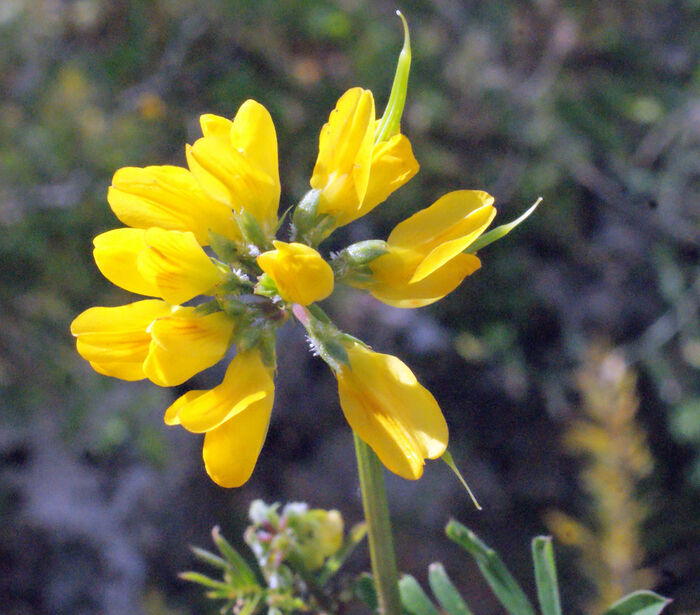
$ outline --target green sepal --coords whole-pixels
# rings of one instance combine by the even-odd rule
[[[260,251],[270,250],[272,246],[270,241],[263,232],[256,218],[246,210],[240,213],[234,212],[234,217],[240,229],[246,244],[254,246]]]
[[[441,563],[434,563],[429,566],[429,582],[432,592],[444,611],[449,615],[472,615],[470,610],[450,579]]]
[[[335,256],[331,262],[331,266],[334,272],[336,282],[353,283],[362,285],[371,283],[374,274],[368,264],[390,251],[387,244],[384,240],[366,240],[351,245],[344,249]]]
[[[315,248],[324,239],[329,235],[336,226],[335,220],[326,214],[319,214],[318,211],[321,191],[317,189],[311,189],[304,196],[295,208],[293,216],[292,235],[292,240],[300,242]]]
[[[603,615],[657,615],[672,601],[649,590],[640,590],[629,594],[616,602],[607,609]]]
[[[496,597],[510,615],[535,615],[535,610],[525,594],[506,567],[497,553],[485,544],[470,530],[455,520],[451,520],[446,527],[446,533],[448,537],[470,553],[474,558],[482,574]]]
[[[465,480],[457,467],[451,454],[447,448],[441,457],[441,458],[457,477],[467,492],[474,505],[478,510],[482,510],[482,508],[476,499],[471,489]]]
[[[383,115],[375,131],[374,144],[389,140],[389,139],[400,132],[400,124],[405,104],[411,61],[410,35],[407,23],[401,12],[397,10],[397,14],[402,20],[404,31],[404,42],[399,57],[389,99]]]
[[[208,238],[209,244],[212,249],[219,258],[222,261],[228,264],[234,264],[239,262],[240,258],[240,254],[239,247],[235,241],[229,238],[216,233],[210,230],[208,232]]]
[[[273,279],[268,274],[264,273],[258,277],[258,281],[254,288],[254,292],[255,294],[271,298],[279,295],[279,292]]]
[[[431,601],[414,577],[409,575],[403,575],[399,582],[399,590],[402,606],[412,615],[439,615],[439,611]]]
[[[276,336],[274,331],[267,330],[260,336],[258,345],[260,352],[262,363],[269,368],[276,369]]]
[[[211,299],[213,300],[206,301],[196,306],[194,310],[194,314],[198,316],[205,316],[222,310],[217,299]]]
[[[541,196],[531,207],[515,220],[509,223],[499,226],[484,234],[476,240],[468,247],[463,251],[466,253],[474,253],[496,241],[501,239],[531,215],[542,201]]]
[[[542,615],[561,615],[561,606],[552,539],[548,536],[538,536],[533,539],[531,545],[539,605]]]

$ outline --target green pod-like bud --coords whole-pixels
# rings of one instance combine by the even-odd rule
[[[389,99],[384,113],[375,131],[375,144],[388,140],[400,132],[400,123],[404,108],[406,97],[411,61],[410,35],[407,23],[401,12],[397,10],[397,14],[402,20],[404,31],[404,43],[400,53]]]

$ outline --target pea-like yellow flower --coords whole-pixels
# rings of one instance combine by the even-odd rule
[[[118,170],[115,174],[108,192],[108,201],[117,218],[128,226],[141,229],[156,227],[169,230],[191,231],[201,245],[209,244],[209,230],[232,240],[240,240],[240,232],[232,214],[231,206],[210,198],[190,171],[176,166],[150,166],[144,168],[128,167]]]
[[[340,98],[320,134],[318,156],[310,183],[311,187],[320,191],[318,213],[330,216],[335,222],[333,228],[347,224],[364,215],[381,203],[393,192],[408,181],[417,173],[419,166],[413,155],[409,139],[400,133],[384,141],[375,144],[375,132],[378,122],[375,116],[375,106],[372,92],[358,87],[349,90]]]
[[[188,231],[171,231],[158,228],[140,229],[122,228],[103,233],[94,238],[94,258],[102,274],[114,284],[134,293],[159,297],[172,304],[182,303],[210,290],[226,276],[225,271],[215,265],[196,240],[194,234]]]
[[[303,305],[307,305],[326,298],[333,292],[334,284],[333,271],[316,250],[303,244],[274,241],[275,250],[268,251],[258,256],[257,261],[262,270],[275,282],[280,296],[286,301]]]
[[[179,398],[165,411],[165,422],[170,425],[180,424],[189,431],[195,433],[204,433],[203,457],[207,473],[219,485],[225,487],[237,487],[246,482],[252,473],[267,433],[274,397],[273,370],[264,365],[260,352],[255,349],[237,354],[230,364],[221,384],[209,391],[190,391]]]
[[[262,105],[252,100],[247,100],[240,108],[232,121],[222,117],[209,114],[201,116],[200,123],[204,136],[186,148],[188,166],[205,192],[215,201],[231,208],[238,214],[250,214],[257,222],[266,237],[273,237],[277,228],[277,216],[280,194],[280,187],[276,131],[270,114]]]
[[[465,278],[480,267],[479,257],[464,252],[488,227],[496,213],[492,197],[483,191],[461,190],[444,195],[429,207],[416,213],[396,226],[387,239],[388,252],[369,263],[373,278],[368,282],[349,282],[354,285],[365,289],[378,299],[394,307],[407,308],[421,307],[437,301],[455,289]]]
[[[233,329],[233,321],[220,312],[199,316],[192,307],[174,307],[160,300],[144,300],[118,307],[96,307],[88,309],[76,318],[71,325],[71,332],[77,339],[77,350],[98,373],[131,381],[147,378],[161,386],[173,386],[181,384],[195,374],[213,365],[222,359],[228,349]]]
[[[396,357],[375,352],[357,342],[345,344],[349,362],[336,372],[341,407],[348,422],[357,435],[372,448],[384,465],[393,472],[407,479],[419,479],[423,472],[424,460],[438,458],[445,452],[448,441],[448,428],[439,406],[431,393],[420,384],[410,369]]]

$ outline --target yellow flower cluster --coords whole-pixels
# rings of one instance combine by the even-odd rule
[[[293,313],[306,328],[312,343],[337,377],[341,407],[351,427],[393,472],[412,480],[421,476],[425,459],[439,457],[447,450],[448,430],[437,402],[399,358],[377,353],[337,329],[314,304],[329,296],[339,281],[368,291],[381,301],[396,307],[420,307],[441,299],[481,265],[477,256],[466,252],[494,218],[493,198],[484,192],[464,190],[450,193],[398,225],[385,241],[372,241],[350,247],[328,263],[317,250],[318,244],[339,227],[367,214],[419,171],[408,138],[397,130],[401,108],[390,118],[377,118],[372,92],[354,87],[341,97],[320,133],[318,157],[310,181],[311,189],[296,209],[291,242],[277,241],[280,189],[276,132],[269,112],[256,101],[246,100],[232,120],[205,114],[200,119],[203,136],[186,148],[188,169],[171,166],[120,169],[115,174],[107,197],[112,210],[125,227],[103,233],[94,239],[94,259],[105,277],[123,289],[147,298],[119,307],[94,307],[77,316],[71,327],[79,352],[99,373],[127,380],[148,379],[160,386],[176,386],[223,359],[233,346],[237,350],[220,385],[208,391],[189,391],[166,410],[165,422],[204,435],[203,457],[207,472],[220,486],[239,486],[249,479],[265,439],[274,399],[275,331]]]

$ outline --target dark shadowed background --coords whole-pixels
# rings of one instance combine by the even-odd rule
[[[340,290],[324,306],[344,329],[408,363],[441,404],[450,426],[452,453],[485,507],[478,513],[443,463],[431,462],[418,483],[387,477],[401,569],[424,580],[428,563],[442,560],[478,615],[497,613],[499,608],[473,566],[441,532],[453,515],[498,550],[532,596],[529,538],[553,531],[567,612],[597,613],[597,603],[645,586],[674,598],[673,613],[700,612],[700,94],[699,0],[493,1],[428,0],[401,4],[411,28],[414,61],[402,130],[409,136],[422,171],[375,212],[337,233],[325,249],[388,233],[394,224],[452,189],[479,188],[494,194],[500,223],[513,219],[541,194],[545,202],[527,224],[481,253],[483,267],[445,300],[417,311],[391,309],[353,290]],[[101,277],[90,256],[94,234],[119,226],[105,200],[112,174],[120,167],[184,163],[184,144],[199,137],[198,115],[209,112],[232,117],[243,100],[254,98],[269,108],[278,130],[283,209],[297,202],[308,187],[320,128],[342,91],[358,84],[373,90],[380,111],[386,101],[402,36],[393,1],[2,0],[0,9],[0,611],[5,615],[180,615],[217,612],[197,588],[177,580],[176,573],[194,565],[188,544],[210,547],[209,531],[215,523],[237,545],[253,498],[339,508],[350,525],[362,518],[350,431],[341,415],[333,378],[321,360],[310,356],[300,331],[288,324],[280,336],[276,402],[270,433],[251,481],[239,490],[220,490],[201,467],[201,438],[162,423],[163,411],[180,391],[101,377],[77,355],[67,327],[89,305],[121,305],[131,298]],[[222,374],[217,367],[187,383],[194,388],[216,385]],[[368,568],[363,550],[349,564],[355,571]]]

